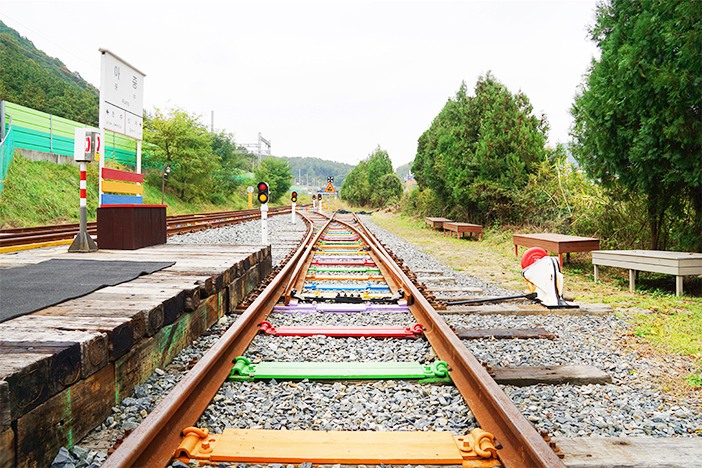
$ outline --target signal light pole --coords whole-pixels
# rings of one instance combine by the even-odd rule
[[[261,208],[262,240],[262,245],[268,245],[267,218],[269,195],[269,185],[265,182],[260,182],[257,184],[258,192],[258,200],[261,204]]]
[[[291,214],[292,218],[292,224],[296,224],[296,210],[297,192],[293,190],[291,198],[292,206]]]

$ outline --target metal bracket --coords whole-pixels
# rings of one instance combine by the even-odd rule
[[[468,460],[493,459],[497,459],[497,448],[495,447],[493,435],[479,428],[475,428],[468,435],[455,437],[459,449],[464,460],[464,462]]]
[[[207,428],[202,429],[195,427],[187,427],[182,432],[184,437],[181,443],[174,453],[174,458],[201,459],[209,459],[217,442],[222,434],[210,434]]]

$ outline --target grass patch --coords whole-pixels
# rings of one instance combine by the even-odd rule
[[[73,163],[59,164],[46,161],[31,161],[16,153],[8,171],[5,185],[1,194],[0,211],[0,228],[22,227],[69,223],[79,222],[79,166]],[[225,204],[217,205],[204,201],[185,203],[167,188],[164,198],[168,215],[246,209],[248,205],[248,197],[245,186],[242,186],[226,200]],[[98,163],[87,164],[87,209],[88,221],[95,221],[97,212],[98,200]],[[154,186],[144,183],[144,204],[161,204],[161,185]],[[281,201],[286,202],[285,196]],[[271,206],[280,206],[272,203]]]

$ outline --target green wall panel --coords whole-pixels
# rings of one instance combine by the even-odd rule
[[[15,147],[19,148],[68,156],[73,156],[74,129],[80,127],[89,128],[85,124],[49,114],[12,103],[6,101],[6,111],[12,118],[12,122],[15,134]],[[110,132],[106,132],[106,137],[105,147],[107,159],[130,165],[136,165],[136,141],[127,137]]]

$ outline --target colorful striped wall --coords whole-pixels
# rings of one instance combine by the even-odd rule
[[[5,101],[6,114],[11,115],[14,132],[14,147],[19,148],[73,157],[74,139],[74,127],[89,127],[87,125]],[[136,164],[136,140],[131,139],[108,131],[105,135],[105,142],[106,157],[108,161],[114,161],[132,166]]]

